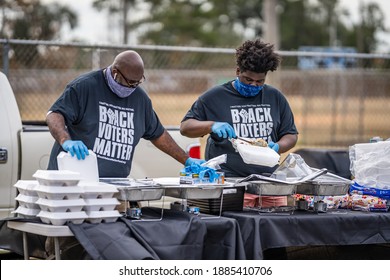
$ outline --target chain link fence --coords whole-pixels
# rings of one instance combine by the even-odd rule
[[[153,46],[123,46],[68,44],[44,41],[12,40],[0,39],[1,59],[1,71],[8,76],[19,106],[22,122],[44,122],[46,113],[51,105],[60,95],[68,82],[85,72],[106,67],[111,64],[115,55],[126,49],[135,49],[144,59],[146,80],[142,85],[150,95],[157,113],[165,126],[179,125],[182,118],[199,95],[211,86],[235,79],[235,49]],[[296,124],[300,134],[298,146],[325,147],[343,147],[362,142],[367,142],[372,136],[380,136],[385,139],[390,138],[390,55],[338,53],[319,53],[279,51],[283,59],[281,66],[277,71],[268,74],[266,82],[280,89],[289,101],[295,116]]]

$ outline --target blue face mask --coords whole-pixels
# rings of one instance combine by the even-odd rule
[[[132,88],[126,87],[120,84],[112,77],[111,66],[110,66],[106,68],[106,79],[108,84],[110,88],[117,96],[121,98],[125,98],[129,96],[133,93],[136,88]]]
[[[246,84],[241,82],[238,77],[237,77],[235,81],[234,80],[234,85],[236,89],[242,96],[249,97],[253,97],[259,94],[262,89],[263,89],[263,85],[259,86],[255,86]]]

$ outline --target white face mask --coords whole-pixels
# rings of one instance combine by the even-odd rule
[[[135,91],[136,87],[132,88],[124,86],[120,84],[112,77],[111,66],[110,66],[106,68],[106,79],[108,84],[110,88],[118,97],[123,98],[129,97],[134,91]]]

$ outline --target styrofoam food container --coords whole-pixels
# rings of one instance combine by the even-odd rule
[[[96,198],[90,199],[86,198],[85,200],[84,198],[85,203],[84,210],[88,212],[89,211],[110,211],[115,209],[115,206],[120,204],[120,203],[117,198]]]
[[[237,146],[237,150],[245,163],[271,167],[272,167],[279,163],[280,155],[272,149],[268,147],[263,147],[251,145],[237,143],[236,148]]]
[[[40,211],[40,209],[27,208],[23,206],[19,206],[16,210],[12,211],[13,214],[18,214],[18,216],[26,218],[32,218],[37,216],[37,215]]]
[[[75,224],[79,224],[83,223],[88,216],[84,211],[76,212],[50,212],[42,210],[37,214],[37,217],[39,217],[43,223],[57,225],[55,226],[59,226],[63,225],[68,222],[72,222]]]
[[[24,206],[25,208],[34,209],[39,209],[39,205],[36,204],[37,199],[38,201],[38,196],[31,196],[25,195],[20,193],[20,194],[14,199],[18,201],[20,206]]]
[[[81,181],[80,180],[79,186],[83,189],[83,193],[82,196],[84,199],[103,198],[111,198],[115,195],[114,194],[118,192],[116,186],[104,183],[99,182]]]
[[[38,196],[36,191],[35,188],[39,184],[38,181],[34,180],[19,180],[15,183],[14,188],[15,186],[18,190],[20,194],[31,196]]]
[[[68,200],[75,199],[79,199],[81,196],[83,192],[83,188],[82,188],[78,186],[68,187],[50,186],[40,185],[35,188],[39,198],[57,200],[70,199]]]
[[[80,179],[82,180],[99,181],[99,176],[97,159],[96,155],[92,150],[88,150],[89,154],[85,158],[84,160],[78,160],[76,156],[73,156],[68,152],[61,151],[57,157],[58,169],[61,170],[65,170],[72,171],[80,173]]]
[[[36,202],[36,203],[40,208],[42,210],[50,212],[78,212],[82,210],[85,205],[85,201],[82,199],[75,199],[55,200],[47,199],[43,198],[39,198]]]
[[[113,210],[111,211],[93,211],[87,212],[88,217],[86,220],[91,223],[110,222],[115,222],[118,218],[122,216],[117,210]]]
[[[33,175],[34,178],[36,178],[40,185],[53,186],[76,186],[80,180],[81,178],[81,173],[65,170],[37,170]]]

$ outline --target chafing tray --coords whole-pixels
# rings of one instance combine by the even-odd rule
[[[310,195],[321,196],[325,196],[344,195],[348,193],[350,185],[353,181],[329,173],[321,176],[313,180],[308,181],[297,186],[297,193],[301,194]]]
[[[289,178],[286,180],[280,180],[275,178],[263,176],[264,175],[253,174],[247,177],[240,179],[236,180],[235,186],[245,185],[248,193],[260,195],[277,196],[291,195],[295,193],[298,185],[309,180],[316,178],[326,173],[327,171],[326,169],[322,169],[314,172],[302,178]]]
[[[275,183],[263,181],[252,181],[247,183],[246,188],[247,188],[246,192],[253,194],[256,194],[261,196],[265,195],[270,196],[284,196],[291,195],[296,193],[297,185],[293,184],[287,184]]]
[[[120,200],[129,201],[144,201],[157,200],[161,199],[164,192],[164,189],[158,184],[152,180],[136,180],[128,178],[101,178],[100,181],[116,186],[118,190],[117,198]]]
[[[226,186],[232,187],[232,184],[225,184],[203,185],[188,185],[185,184],[177,186],[164,186],[165,190],[165,195],[177,198],[188,199],[209,199],[220,198],[223,192],[223,188]]]
[[[252,180],[258,177],[257,175],[253,175],[245,178],[226,178],[225,180],[228,182],[233,182],[235,186],[239,187],[240,186],[245,186],[247,193],[259,195],[275,196],[279,196],[290,195],[295,194],[296,190],[297,184],[271,182],[260,180]]]

